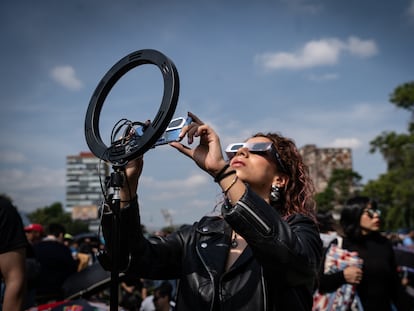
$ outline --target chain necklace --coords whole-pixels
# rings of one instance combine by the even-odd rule
[[[232,239],[231,242],[231,248],[236,248],[238,247],[237,236],[236,232],[235,231]]]

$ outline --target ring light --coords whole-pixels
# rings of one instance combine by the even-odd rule
[[[157,50],[146,49],[134,52],[126,56],[117,62],[105,75],[99,83],[91,98],[86,115],[85,124],[85,135],[88,146],[94,155],[103,160],[118,164],[122,164],[130,160],[137,158],[149,150],[163,133],[167,127],[174,114],[177,104],[179,92],[179,77],[175,66],[171,60]],[[159,68],[162,74],[164,83],[164,89],[162,101],[159,109],[155,117],[147,127],[141,136],[136,136],[133,140],[119,142],[108,147],[101,139],[99,128],[99,117],[105,100],[110,91],[117,81],[130,70],[144,64],[154,64]]]

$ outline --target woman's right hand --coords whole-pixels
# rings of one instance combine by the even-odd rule
[[[363,272],[361,268],[354,266],[350,266],[346,268],[345,268],[343,272],[346,282],[350,284],[359,284],[361,281],[363,274]]]
[[[221,170],[226,163],[223,157],[223,154],[221,148],[220,140],[217,134],[210,126],[205,124],[195,115],[190,112],[187,114],[192,118],[192,122],[188,126],[184,127],[180,136],[182,138],[187,135],[188,144],[192,144],[195,138],[199,138],[199,144],[192,148],[184,145],[178,142],[172,142],[170,145],[193,160],[201,169],[214,176]]]
[[[121,208],[127,205],[131,200],[135,198],[137,192],[138,182],[143,169],[143,155],[133,160],[129,161],[125,168],[125,178],[123,186],[120,191],[121,201]]]

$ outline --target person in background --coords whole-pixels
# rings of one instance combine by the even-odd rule
[[[40,263],[36,256],[34,249],[34,245],[38,243],[42,240],[44,233],[44,229],[42,225],[37,223],[33,223],[24,227],[25,234],[29,244],[26,251],[26,270],[27,290],[24,309],[27,309],[35,305],[36,289],[38,285],[40,274]]]
[[[318,213],[317,215],[318,225],[320,232],[320,236],[323,243],[323,248],[326,250],[329,246],[332,241],[338,236],[337,227],[336,223],[331,213],[327,212],[329,213]]]
[[[403,246],[410,248],[414,250],[414,229],[411,229],[405,237],[403,238],[402,242]]]
[[[136,192],[143,165],[142,157],[128,163],[126,170],[127,181],[121,191],[121,240],[119,262],[126,266],[130,258],[129,271],[144,278],[155,279],[179,279],[176,300],[176,310],[227,310],[280,310],[310,310],[313,302],[312,296],[322,253],[322,245],[316,223],[314,189],[306,167],[293,141],[277,133],[257,133],[243,142],[229,145],[226,149],[228,161],[224,158],[219,137],[213,129],[189,112],[192,122],[181,130],[180,137],[187,136],[189,146],[198,138],[200,143],[193,148],[174,142],[169,144],[194,161],[200,169],[208,173],[222,190],[223,196],[221,215],[208,215],[192,225],[185,226],[166,237],[146,238],[142,233]],[[108,248],[108,257],[112,257],[111,248],[112,219],[110,210],[104,210],[103,229]]]
[[[2,302],[0,305],[0,309],[6,311],[22,311],[24,302],[26,288],[25,275],[25,270],[26,248],[28,244],[23,228],[23,225],[20,216],[10,200],[6,196],[0,195],[0,271],[2,279]]]
[[[129,311],[138,311],[141,305],[143,299],[142,296],[142,290],[143,284],[140,278],[135,276],[131,276],[127,274],[125,274],[122,279],[120,286],[120,301],[119,305]]]
[[[173,290],[172,286],[169,281],[164,281],[156,288],[155,288],[153,296],[153,302],[155,307],[155,311],[173,311],[172,290]]]
[[[153,294],[149,294],[151,295],[146,296],[141,303],[139,310],[140,311],[155,311],[155,307],[153,298],[154,298]]]
[[[34,223],[35,224],[30,224],[25,227],[24,228],[25,233],[28,241],[33,245],[41,241],[43,237],[44,233],[44,229],[42,225]]]
[[[77,270],[78,263],[73,258],[70,249],[63,243],[65,231],[64,225],[53,223],[47,227],[47,236],[40,242],[34,245],[35,254],[40,263],[41,268],[38,286],[36,289],[36,298],[39,303],[44,303],[55,300],[62,299],[62,286],[67,277],[78,271]]]
[[[381,219],[381,211],[374,200],[363,196],[358,196],[348,200],[341,213],[340,224],[343,230],[344,237],[342,247],[347,250],[357,252],[359,257],[363,259],[363,265],[362,269],[354,266],[350,266],[341,271],[331,274],[325,274],[321,271],[319,286],[320,292],[330,292],[335,290],[343,284],[348,283],[356,286],[356,291],[361,301],[364,311],[392,311],[395,305],[399,311],[404,311],[400,301],[401,285],[400,279],[398,275],[394,252],[390,241],[380,233]]]

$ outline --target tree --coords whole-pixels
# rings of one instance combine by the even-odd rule
[[[370,142],[370,153],[380,152],[387,164],[387,172],[381,175],[378,180],[371,181],[363,188],[363,193],[378,200],[385,212],[386,229],[395,229],[403,227],[412,227],[414,224],[414,82],[409,82],[397,87],[390,96],[390,102],[396,106],[407,110],[411,112],[411,119],[408,126],[408,133],[399,134],[394,132],[384,132]]]
[[[359,190],[360,186],[360,182],[362,178],[359,174],[349,169],[334,169],[330,177],[326,189],[322,192],[317,194],[315,198],[318,207],[318,211],[323,212],[327,212],[339,207],[343,206],[345,202],[348,198],[352,196]]]
[[[32,223],[37,223],[41,224],[46,227],[52,223],[59,223],[65,226],[66,231],[74,235],[80,233],[89,232],[88,224],[80,221],[73,221],[71,217],[70,213],[65,212],[63,208],[61,203],[55,201],[52,205],[37,209],[33,212],[27,215]]]
[[[395,104],[398,107],[406,109],[412,111],[410,112],[414,112],[414,81],[412,81],[399,86],[398,86],[390,96],[390,102]]]

